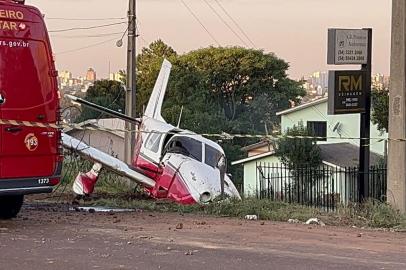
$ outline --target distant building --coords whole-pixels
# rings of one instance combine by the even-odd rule
[[[59,78],[64,81],[68,81],[68,80],[72,79],[72,73],[68,71],[64,70],[66,71],[60,71],[59,74]]]
[[[386,75],[380,74],[378,73],[372,77],[372,87],[375,89],[380,90],[384,90],[389,88],[389,76],[384,76]]]
[[[96,79],[96,74],[93,69],[89,69],[89,70],[85,77],[79,76],[81,77],[73,77],[71,72],[69,71],[63,71],[59,72],[58,79],[58,86],[61,92],[64,93],[76,94],[77,92],[85,93],[90,86],[93,85],[94,81],[93,79]],[[92,80],[87,80],[90,79]]]
[[[123,82],[124,78],[124,75],[122,73],[118,72],[114,73],[110,73],[109,75],[109,78],[110,80],[119,82]]]
[[[314,72],[313,74],[306,79],[304,77],[302,80],[304,89],[306,90],[307,94],[308,97],[312,98],[317,97],[321,97],[327,94],[328,90],[328,73],[326,72]]]
[[[93,68],[89,68],[86,74],[86,80],[92,82],[96,81],[96,73],[94,69]]]

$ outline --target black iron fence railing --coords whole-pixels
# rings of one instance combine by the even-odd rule
[[[257,163],[256,190],[256,196],[261,199],[267,199],[291,203],[295,203],[311,207],[315,207],[329,211],[333,211],[339,206],[345,206],[360,201],[358,186],[358,181],[361,173],[357,167],[343,167],[324,165],[317,167],[300,166],[293,168],[288,168],[281,164]],[[371,198],[382,201],[386,201],[387,181],[387,167],[383,165],[381,166],[373,166],[366,172],[369,176],[366,198]]]

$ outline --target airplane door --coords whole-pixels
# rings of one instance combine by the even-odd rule
[[[151,132],[147,137],[145,141],[141,147],[139,159],[138,157],[137,162],[137,167],[144,170],[150,177],[154,177],[160,170],[159,164],[160,160],[160,144],[163,137],[161,133],[157,133]]]

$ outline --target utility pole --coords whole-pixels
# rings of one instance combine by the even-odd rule
[[[362,70],[366,72],[366,84],[367,88],[365,94],[365,113],[361,113],[360,118],[360,142],[359,165],[359,202],[363,203],[362,202],[369,197],[369,181],[370,173],[369,175],[370,163],[370,134],[371,112],[371,92],[372,78],[371,80],[372,72],[372,29],[364,29],[368,31],[368,47],[367,51],[368,57],[367,64],[362,64]]]
[[[402,0],[392,0],[392,37],[390,85],[389,122],[389,142],[388,165],[388,183],[387,194],[388,202],[403,213],[406,213],[406,142],[393,140],[396,139],[406,139],[406,1]]]
[[[136,118],[136,0],[129,0],[128,23],[128,38],[127,61],[127,74],[126,97],[126,113],[129,117]],[[125,161],[127,164],[131,164],[133,160],[135,139],[135,132],[125,132]],[[127,122],[125,125],[127,130],[135,131],[136,127],[134,124]]]

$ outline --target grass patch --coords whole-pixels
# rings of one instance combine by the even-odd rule
[[[146,211],[167,212],[190,213],[203,214],[215,216],[223,216],[239,218],[243,218],[247,215],[257,215],[260,220],[268,220],[285,222],[290,219],[295,219],[304,222],[311,218],[320,218],[326,225],[341,226],[351,226],[375,228],[386,228],[391,229],[406,230],[406,215],[402,215],[388,204],[375,201],[368,201],[361,205],[356,204],[351,206],[338,208],[336,212],[328,213],[316,209],[303,206],[267,200],[261,200],[254,198],[246,198],[240,201],[232,199],[228,200],[215,202],[204,206],[197,205],[185,206],[165,201],[160,201],[149,199],[142,195],[144,193],[136,185],[132,185],[123,178],[118,176],[111,172],[105,170],[101,174],[95,190],[95,195],[92,200],[83,202],[88,206],[98,206],[137,209],[141,209]],[[69,197],[72,192],[71,188],[74,180],[79,171],[86,172],[90,170],[93,163],[74,156],[68,156],[64,162],[63,178],[58,192],[63,195],[69,195],[65,199]]]
[[[332,226],[352,226],[370,228],[383,228],[399,230],[406,230],[406,216],[401,214],[395,210],[388,204],[375,201],[369,201],[360,206],[342,207],[335,212],[327,213],[316,209],[293,204],[248,198],[241,201],[235,200],[231,200],[215,202],[204,206],[199,205],[185,206],[169,202],[146,199],[122,194],[107,198],[105,197],[84,203],[88,206],[99,206],[134,209],[141,209],[147,211],[164,212],[190,213],[226,217],[243,218],[247,215],[257,215],[260,220],[266,220],[286,222],[290,219],[296,219],[301,222],[305,222],[311,218],[319,218],[326,224]]]
[[[95,188],[96,193],[110,194],[125,193],[129,191],[137,192],[137,185],[123,177],[121,177],[114,173],[103,168],[99,175],[99,179]],[[94,163],[90,161],[82,159],[78,156],[72,155],[66,155],[64,160],[63,173],[59,189],[64,191],[62,192],[71,192],[73,183],[75,179],[79,172],[85,173],[91,170]]]

